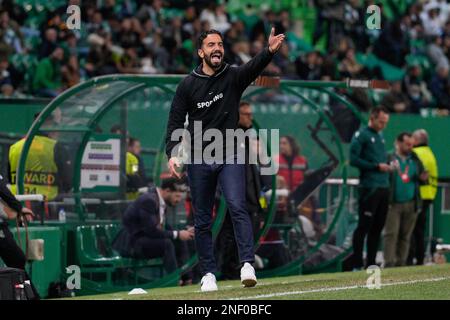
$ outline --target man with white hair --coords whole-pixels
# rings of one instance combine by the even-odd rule
[[[415,146],[413,150],[421,161],[426,172],[428,172],[428,182],[420,187],[420,194],[422,201],[422,206],[412,235],[409,256],[406,264],[412,265],[415,257],[416,259],[416,265],[424,265],[425,245],[425,241],[424,237],[426,221],[426,216],[429,208],[436,196],[438,179],[438,168],[436,159],[429,145],[429,139],[427,131],[423,129],[419,129],[413,133],[413,137]]]

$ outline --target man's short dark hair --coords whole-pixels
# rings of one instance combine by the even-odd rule
[[[116,124],[112,126],[110,130],[110,133],[115,133],[113,134],[119,133],[119,134],[123,132],[122,126],[120,124]]]
[[[407,136],[408,137],[412,137],[412,134],[408,132],[404,132],[400,133],[396,138],[396,141],[399,142],[403,142],[405,137]]]
[[[389,114],[389,112],[387,108],[381,105],[379,106],[373,107],[370,111],[370,115],[373,116],[377,117],[381,112],[387,114]]]
[[[139,141],[139,139],[133,137],[129,137],[129,141],[128,144],[129,146],[133,146],[135,143]]]
[[[217,30],[213,29],[210,30],[202,32],[197,41],[197,48],[199,49],[202,47],[204,39],[209,35],[212,34],[216,34],[220,36],[222,41],[223,41],[223,36],[221,32]]]
[[[239,105],[239,109],[240,108],[244,106],[250,106],[251,104],[247,101],[241,101]]]
[[[162,180],[161,183],[161,189],[168,189],[173,192],[177,191],[181,191],[182,184],[179,180],[179,179],[170,177],[172,178],[167,178]]]

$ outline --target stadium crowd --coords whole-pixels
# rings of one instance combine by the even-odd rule
[[[2,2],[0,17],[0,85],[2,97],[22,97],[26,94],[43,97],[54,97],[65,89],[91,77],[116,73],[155,74],[186,74],[198,64],[195,42],[201,32],[212,28],[221,31],[225,36],[226,61],[237,66],[246,63],[264,46],[270,26],[274,25],[279,33],[287,33],[287,41],[273,61],[266,69],[264,73],[291,79],[316,80],[336,80],[346,78],[372,78],[393,80],[392,89],[381,101],[391,112],[424,113],[431,108],[436,109],[438,114],[448,115],[450,108],[450,85],[449,78],[450,36],[449,6],[446,1],[433,0],[423,1],[412,1],[404,13],[397,12],[397,18],[388,20],[381,5],[382,30],[371,30],[366,27],[366,7],[376,1],[349,1],[321,0],[309,1],[310,8],[314,7],[317,14],[311,45],[302,38],[302,32],[288,8],[276,11],[269,7],[255,8],[249,4],[238,13],[229,9],[229,1],[222,1],[130,0],[116,0],[94,1],[70,0],[54,10],[44,10],[45,14],[35,29],[29,24],[35,12],[25,10],[23,5],[8,0]],[[69,30],[66,24],[68,5],[79,5],[81,9],[81,30]],[[325,43],[319,51],[320,43],[324,38]],[[361,105],[361,109],[368,110],[367,106]],[[370,64],[367,57],[373,60]]]
[[[395,151],[388,158],[381,132],[387,125],[390,113],[420,113],[435,106],[441,115],[448,115],[450,108],[449,58],[450,42],[449,5],[444,1],[418,1],[413,3],[400,18],[390,22],[379,32],[365,28],[365,8],[372,1],[314,1],[318,12],[312,45],[318,44],[326,32],[325,52],[306,46],[298,50],[301,39],[294,36],[294,22],[288,10],[254,12],[253,24],[228,14],[226,4],[196,1],[184,6],[175,1],[124,1],[106,0],[97,4],[71,0],[69,4],[81,5],[83,30],[70,31],[66,25],[65,5],[49,13],[36,31],[23,26],[26,18],[11,1],[0,13],[0,87],[3,97],[20,97],[22,92],[41,97],[55,97],[64,90],[88,78],[115,73],[154,74],[186,74],[199,62],[194,43],[203,30],[216,29],[224,33],[226,62],[235,65],[245,64],[266,45],[268,29],[274,25],[278,33],[288,33],[288,40],[265,70],[266,74],[292,79],[315,80],[337,80],[347,78],[387,78],[386,67],[404,71],[401,78],[392,81],[392,88],[380,101],[381,106],[372,110],[368,128],[356,132],[351,145],[350,163],[361,171],[361,184],[367,194],[360,193],[359,219],[359,224],[353,240],[355,270],[363,267],[362,253],[366,235],[369,249],[366,265],[374,265],[381,232],[385,227],[385,267],[391,267],[424,262],[424,231],[426,214],[435,196],[437,173],[436,164],[431,171],[420,157],[431,158],[432,153],[428,146],[428,134],[420,130],[413,133],[403,132],[396,138]],[[144,197],[138,198],[137,190],[150,184],[145,175],[139,140],[129,137],[126,159],[128,186],[126,199],[135,201],[127,210],[123,223],[130,233],[147,234],[147,238],[129,252],[120,252],[123,256],[146,258],[163,257],[166,271],[172,272],[186,260],[191,249],[186,242],[193,239],[192,227],[185,230],[165,230],[166,206],[175,206],[181,201],[180,188],[174,181],[164,181],[161,188],[154,188]],[[277,158],[280,166],[276,184],[281,186],[277,201],[276,222],[291,214],[287,197],[312,177],[307,160],[293,136],[282,136],[280,142],[280,153]],[[281,266],[293,259],[293,254],[283,249],[281,234],[272,228],[262,240],[257,256],[268,261],[269,269]],[[246,191],[255,235],[260,230],[266,200],[262,190],[268,190],[254,168],[249,166],[247,174],[254,182]],[[232,230],[224,228],[218,247],[225,254],[221,262],[225,278],[236,278],[236,251]],[[309,223],[313,240],[321,235],[320,219],[313,196],[306,200],[301,212],[294,207],[295,215]],[[35,54],[37,63],[28,79],[11,60],[18,55],[25,57]],[[252,116],[251,105],[245,101],[240,107],[240,127],[250,129]],[[368,110],[376,103],[353,95],[354,102],[363,110]],[[147,218],[141,209],[149,207],[152,203],[152,221],[147,226],[138,222]],[[177,8],[182,14],[169,17],[163,13],[165,8]],[[361,55],[376,57],[378,63],[372,64],[361,62]],[[187,216],[193,218],[192,205],[188,196],[186,203]],[[181,254],[176,252],[173,240],[183,240]],[[414,60],[413,56],[426,58],[430,66],[427,70],[424,61]],[[181,284],[192,283],[193,274],[188,274]],[[34,47],[28,46],[32,37],[40,39]],[[110,133],[122,133],[120,127],[112,127]],[[130,248],[127,238],[118,248]],[[155,234],[164,240],[152,241]],[[21,153],[12,147],[12,155]]]

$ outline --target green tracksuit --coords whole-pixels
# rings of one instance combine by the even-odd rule
[[[365,127],[355,132],[350,148],[350,165],[357,167],[360,171],[360,186],[366,188],[385,188],[389,187],[389,173],[380,172],[378,168],[378,164],[383,163],[387,163],[387,154],[385,148],[385,141],[381,133],[376,132],[375,130],[369,127]]]

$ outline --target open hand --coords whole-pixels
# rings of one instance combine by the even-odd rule
[[[181,163],[179,159],[176,157],[171,157],[169,160],[168,167],[169,165],[169,170],[171,175],[176,177],[180,179],[181,178],[181,174],[177,172],[176,168],[180,168],[181,167]]]
[[[33,217],[35,216],[33,212],[29,209],[25,207],[23,207],[21,213],[27,220],[28,221],[32,221]]]
[[[429,179],[429,173],[427,171],[423,171],[425,172],[422,172],[419,178],[422,182],[427,182]]]
[[[391,166],[387,164],[383,163],[380,163],[378,166],[379,171],[384,172],[391,172],[392,170]]]
[[[186,230],[180,230],[179,233],[179,239],[183,241],[192,240],[194,237],[194,233],[192,229],[192,231]]]
[[[270,35],[268,41],[269,46],[269,50],[272,54],[273,53],[277,52],[280,48],[285,38],[285,35],[283,34],[275,35],[275,29],[276,28],[272,27]]]

